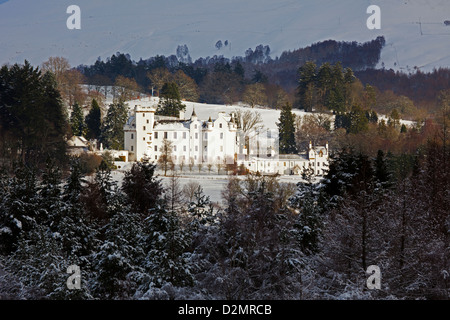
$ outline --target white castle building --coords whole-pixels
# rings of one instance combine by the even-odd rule
[[[258,172],[262,174],[296,175],[300,175],[307,169],[312,171],[313,175],[320,176],[325,175],[329,167],[329,152],[328,143],[324,146],[315,147],[310,142],[308,153],[302,154],[276,155],[272,157],[250,157],[249,160],[240,162],[250,171],[254,173]]]
[[[328,146],[314,147],[310,144],[308,152],[304,154],[292,155],[278,155],[278,134],[270,131],[245,136],[237,124],[234,113],[219,112],[216,119],[199,120],[194,109],[190,117],[186,119],[182,111],[179,117],[160,116],[155,114],[156,110],[154,106],[135,105],[124,128],[124,146],[129,155],[129,161],[148,161],[157,163],[161,156],[165,140],[171,141],[172,162],[176,164],[215,164],[220,163],[235,164],[245,168],[250,172],[258,172],[262,174],[277,174],[284,175],[301,174],[303,170],[309,168],[313,169],[315,175],[322,175],[327,171],[329,153]]]
[[[124,128],[125,149],[130,152],[130,160],[141,161],[150,161],[157,162],[162,153],[164,140],[169,140],[172,144],[171,156],[175,164],[194,162],[193,164],[225,162],[234,164],[238,150],[237,126],[232,114],[228,115],[224,112],[219,113],[217,119],[199,120],[194,110],[189,119],[184,119],[184,115],[181,111],[180,118],[155,115],[156,108],[149,106],[142,106],[136,105]]]

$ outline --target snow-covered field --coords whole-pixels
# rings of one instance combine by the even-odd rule
[[[202,188],[205,195],[209,196],[212,202],[220,204],[222,203],[222,192],[228,183],[229,177],[222,172],[220,175],[213,168],[210,173],[207,168],[203,168],[200,174],[196,166],[191,173],[186,167],[183,172],[177,172],[179,186],[182,188],[187,184],[193,182],[197,182]],[[278,178],[280,183],[286,183],[295,184],[303,179],[299,176],[283,176]],[[169,171],[166,177],[160,169],[157,172],[158,177],[166,188],[168,187],[171,179],[170,174],[173,174]],[[125,170],[117,171],[113,171],[112,174],[114,180],[121,184]],[[237,177],[241,179],[245,179],[244,176]]]
[[[99,56],[104,59],[117,52],[129,53],[135,61],[160,54],[165,55],[175,54],[177,46],[186,44],[193,59],[221,54],[227,57],[244,56],[247,49],[261,44],[270,46],[272,59],[281,55],[282,51],[298,49],[319,41],[329,40],[366,42],[384,34],[387,43],[381,58],[386,68],[409,70],[417,66],[425,70],[431,70],[436,67],[448,67],[450,63],[448,44],[450,36],[450,27],[443,22],[450,19],[450,0],[343,0],[339,1],[319,0],[192,0],[188,1],[174,0],[98,0],[94,1],[80,0],[70,2],[55,0],[1,0],[0,5],[0,64],[22,62],[27,59],[34,65],[39,65],[51,56],[65,56],[74,67],[80,64],[93,64]],[[81,10],[81,30],[69,30],[65,25],[70,15],[66,13],[68,5],[77,4]],[[378,5],[381,9],[381,30],[368,30],[366,23],[369,16],[366,9],[371,5]],[[218,40],[228,43],[219,50],[215,45]]]

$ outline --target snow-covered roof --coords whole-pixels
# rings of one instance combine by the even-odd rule
[[[87,148],[89,143],[86,138],[85,138],[81,136],[73,136],[68,140],[67,144],[69,147],[80,148]]]
[[[188,121],[162,121],[158,122],[155,122],[154,129],[154,130],[159,131],[188,131],[190,122]]]

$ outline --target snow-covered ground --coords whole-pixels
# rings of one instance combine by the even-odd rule
[[[196,182],[201,185],[205,195],[209,196],[211,201],[215,203],[221,204],[223,200],[222,197],[222,192],[226,186],[229,180],[229,176],[228,176],[222,172],[219,175],[215,169],[213,168],[210,173],[207,168],[202,168],[201,174],[198,172],[198,168],[194,167],[191,173],[188,168],[184,168],[184,172],[177,172],[178,180],[180,188],[191,182]],[[302,180],[300,176],[282,176],[277,178],[280,183],[296,184]],[[161,180],[164,186],[167,188],[172,178],[169,176],[173,173],[168,171],[167,176],[164,176],[164,172],[157,169],[156,173]],[[113,171],[112,174],[114,180],[121,184],[124,174],[125,170]],[[245,179],[245,176],[237,176],[238,178]]]
[[[36,66],[52,56],[65,56],[74,67],[80,64],[93,64],[99,56],[104,59],[117,52],[129,53],[134,60],[145,59],[159,54],[166,55],[175,54],[177,46],[186,44],[193,59],[221,54],[227,57],[244,56],[246,50],[261,44],[270,46],[272,59],[281,55],[282,51],[298,49],[319,41],[329,40],[366,42],[382,35],[386,37],[386,45],[381,58],[386,68],[401,70],[413,69],[415,65],[425,70],[431,70],[436,67],[448,67],[450,63],[448,44],[450,36],[450,26],[445,26],[444,21],[450,20],[450,0],[343,0],[339,1],[319,0],[192,0],[188,1],[176,0],[98,0],[94,1],[80,0],[70,2],[55,0],[1,0],[0,5],[0,64],[22,62],[26,59]],[[65,12],[70,4],[77,4],[81,10],[81,30],[69,30],[65,24],[70,15]],[[366,9],[371,5],[378,5],[381,9],[381,30],[369,30],[365,24],[369,16]],[[215,45],[218,40],[228,43],[219,50]]]

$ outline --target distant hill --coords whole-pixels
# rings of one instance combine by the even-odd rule
[[[450,55],[448,48],[450,29],[444,23],[450,19],[450,0],[404,0],[400,1],[384,0],[343,0],[339,1],[313,0],[296,1],[288,0],[230,0],[226,1],[206,0],[181,1],[177,0],[134,0],[130,1],[112,0],[78,0],[74,2],[47,0],[22,0],[0,2],[0,64],[22,62],[26,59],[33,65],[39,65],[51,56],[65,56],[73,66],[95,63],[98,57],[105,59],[118,51],[128,53],[136,60],[157,55],[175,55],[178,45],[187,45],[193,61],[201,57],[223,56],[230,59],[237,56],[245,56],[247,50],[262,44],[271,48],[271,58],[281,58],[284,52],[299,50],[320,42],[328,41],[366,43],[384,35],[385,41],[377,67],[408,72],[416,67],[425,72],[450,65]],[[382,21],[381,30],[369,30],[365,24],[369,16],[366,11],[370,4],[380,5]],[[66,11],[69,4],[77,4],[81,9],[81,30],[68,30],[65,23],[69,16]]]

